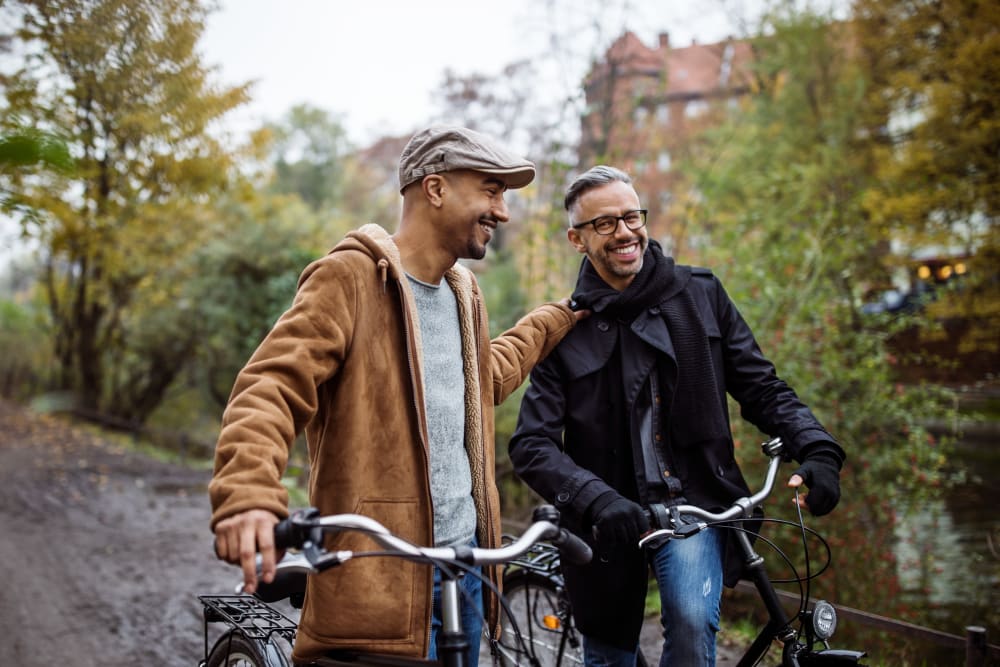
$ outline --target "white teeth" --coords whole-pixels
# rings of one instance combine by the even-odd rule
[[[622,248],[618,248],[613,250],[616,254],[629,254],[633,252],[636,248],[638,244],[633,244]]]

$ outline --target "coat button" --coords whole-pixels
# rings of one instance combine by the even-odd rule
[[[566,492],[560,492],[556,497],[557,503],[564,504],[569,501],[569,494]]]
[[[725,472],[723,466],[720,464],[717,469],[718,476],[723,477],[725,476]]]
[[[608,331],[610,327],[608,323],[607,322],[602,320],[603,321],[601,321],[597,323],[597,327],[600,331],[604,332]]]

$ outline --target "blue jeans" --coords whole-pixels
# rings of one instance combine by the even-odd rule
[[[662,667],[674,666],[695,667],[715,665],[715,637],[719,628],[723,570],[722,560],[725,532],[720,529],[708,529],[690,538],[669,541],[650,555],[650,563],[659,588],[664,642],[659,664]],[[589,637],[584,637],[585,664],[589,667],[633,667],[636,663],[636,652],[622,650]]]
[[[482,581],[472,573],[467,573],[459,580],[460,613],[462,629],[469,646],[466,665],[477,665],[479,660],[480,643],[483,624]],[[433,606],[429,654],[428,658],[432,660],[438,659],[438,637],[442,628],[441,573],[439,569],[434,568]]]

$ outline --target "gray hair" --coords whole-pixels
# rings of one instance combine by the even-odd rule
[[[590,189],[618,181],[631,185],[633,180],[627,173],[617,168],[604,165],[597,165],[577,177],[570,185],[567,190],[564,201],[564,208],[568,211],[584,193]]]

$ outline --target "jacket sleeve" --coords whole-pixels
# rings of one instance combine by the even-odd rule
[[[593,500],[606,491],[614,490],[596,474],[580,466],[562,448],[566,410],[566,399],[562,381],[558,372],[558,362],[554,355],[539,363],[531,373],[531,382],[523,397],[516,430],[509,443],[509,455],[516,473],[526,484],[560,511],[564,525],[579,532],[586,526],[586,513]]]
[[[806,454],[822,450],[830,452],[843,462],[846,456],[842,448],[787,383],[778,376],[773,363],[764,356],[749,327],[717,279],[713,279],[715,287],[715,307],[721,335],[726,389],[740,405],[742,417],[767,434],[780,436],[785,443],[789,454],[800,462]]]
[[[337,269],[337,262],[326,258],[313,263],[303,272],[293,304],[278,320],[237,377],[224,415],[215,454],[214,473],[209,485],[209,495],[213,512],[211,522],[213,528],[219,520],[248,509],[266,509],[281,517],[287,516],[288,495],[281,482],[290,450],[297,436],[317,411],[319,386],[336,373],[350,341],[356,295],[351,274]]]
[[[567,305],[555,303],[547,303],[539,306],[523,317],[512,327],[490,342],[490,362],[494,404],[499,405],[525,381],[534,366],[548,355],[551,351],[573,327],[576,322],[575,315]]]

